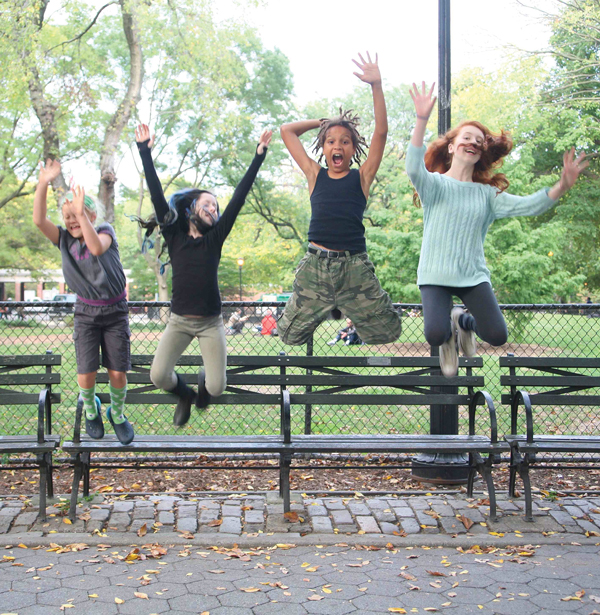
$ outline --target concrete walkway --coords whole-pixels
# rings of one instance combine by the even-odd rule
[[[4,549],[0,558],[0,612],[22,615],[48,615],[64,613],[95,615],[123,614],[218,615],[323,614],[328,615],[444,612],[485,615],[527,615],[542,612],[546,615],[571,613],[592,614],[600,604],[600,557],[597,546],[551,546],[472,549],[417,547],[393,548],[359,547],[340,542],[331,546],[322,545],[299,547],[287,544],[253,549],[206,549],[190,546],[117,547],[108,544],[87,548],[84,544],[36,549],[16,547]]]

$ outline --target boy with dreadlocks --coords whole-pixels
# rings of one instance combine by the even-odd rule
[[[359,118],[350,111],[340,111],[340,117],[320,120],[303,120],[281,126],[281,136],[288,150],[307,178],[312,212],[308,236],[309,242],[308,251],[297,267],[292,295],[278,324],[279,335],[286,344],[297,345],[306,343],[318,325],[333,309],[338,309],[353,321],[361,338],[370,345],[394,342],[401,334],[401,321],[387,293],[382,289],[366,252],[365,230],[362,221],[370,188],[382,159],[387,136],[387,115],[377,55],[374,62],[367,52],[367,61],[359,54],[360,62],[353,60],[362,72],[353,74],[372,87],[375,122],[375,128],[367,158],[359,169],[350,169],[353,162],[359,163],[368,145],[358,131]],[[320,128],[313,151],[319,154],[318,163],[308,156],[299,138],[305,131]],[[324,156],[327,168],[319,164]]]

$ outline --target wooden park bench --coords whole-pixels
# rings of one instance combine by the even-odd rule
[[[600,460],[600,435],[570,434],[546,434],[553,429],[547,423],[544,427],[542,413],[537,413],[534,421],[533,409],[537,406],[545,408],[550,415],[569,407],[569,423],[574,426],[573,432],[581,431],[574,407],[595,407],[596,416],[600,400],[600,394],[589,390],[600,388],[600,358],[538,357],[518,357],[509,355],[500,359],[500,368],[509,373],[501,375],[501,385],[509,388],[510,392],[501,396],[502,403],[511,406],[511,433],[505,437],[511,448],[509,494],[514,497],[517,472],[523,481],[526,504],[525,514],[528,521],[533,521],[531,488],[529,473],[530,468],[565,468],[588,467],[580,464],[598,464]],[[519,422],[523,417],[518,414],[522,405],[525,413],[525,433],[519,433]]]
[[[53,367],[61,365],[61,355],[49,353],[40,355],[0,356],[0,405],[17,418],[15,420],[19,423],[27,425],[31,424],[31,429],[25,427],[20,435],[0,435],[0,455],[35,455],[35,463],[39,469],[39,519],[46,520],[46,493],[53,498],[52,463],[52,454],[60,442],[60,437],[52,433],[52,402],[60,402],[60,394],[52,391],[52,386],[60,384],[60,373],[53,371]],[[15,464],[10,459],[2,464],[2,469],[30,469],[26,459],[19,458]],[[28,409],[37,406],[37,417]]]
[[[273,420],[267,426],[272,430],[269,434],[241,435],[168,435],[144,434],[145,426],[143,420],[135,422],[135,438],[131,444],[122,446],[114,434],[107,433],[102,440],[93,440],[83,433],[81,428],[83,405],[80,398],[77,406],[73,439],[63,444],[63,449],[73,457],[74,473],[69,516],[74,521],[80,481],[83,477],[83,492],[86,497],[89,493],[90,471],[92,467],[138,468],[142,467],[166,469],[183,468],[182,461],[177,465],[177,456],[225,454],[228,458],[244,453],[278,456],[289,447],[290,432],[289,417],[286,423],[283,409],[282,394],[286,365],[283,356],[228,356],[227,392],[212,400],[207,417],[220,405],[230,407],[232,412],[243,414],[245,405],[261,405],[261,417],[269,417],[268,406],[272,407]],[[128,374],[127,406],[138,405],[148,410],[155,405],[168,405],[165,410],[169,425],[177,400],[176,396],[155,388],[150,379],[150,371],[153,355],[135,355],[131,357],[132,369]],[[181,356],[177,369],[190,385],[197,383],[197,370],[203,363],[201,356]],[[98,373],[97,384],[109,383],[107,374]],[[98,393],[103,405],[110,404],[110,394]],[[280,484],[281,493],[289,493],[289,485]],[[109,455],[128,453],[119,459]],[[273,465],[259,469],[277,469]],[[157,455],[153,459],[148,454]]]
[[[353,356],[315,357],[279,355],[275,356],[228,356],[227,392],[212,401],[210,412],[222,405],[231,406],[232,412],[243,413],[246,405],[264,406],[264,416],[268,417],[267,407],[273,408],[271,431],[268,435],[143,435],[144,423],[137,422],[135,440],[125,447],[111,434],[101,440],[93,440],[81,433],[82,403],[78,403],[73,439],[63,444],[63,449],[72,455],[75,468],[71,498],[70,517],[74,519],[80,481],[83,477],[83,495],[89,494],[89,476],[92,467],[151,467],[152,459],[143,455],[159,454],[157,469],[171,469],[182,465],[165,465],[165,456],[176,454],[226,454],[228,458],[240,453],[258,453],[279,457],[280,492],[286,512],[290,510],[290,471],[293,458],[305,459],[306,454],[355,453],[460,453],[468,455],[469,476],[468,491],[472,493],[474,478],[478,470],[484,478],[489,492],[491,516],[496,517],[495,494],[491,470],[496,457],[510,449],[505,442],[498,442],[494,404],[487,393],[475,390],[484,384],[484,377],[471,374],[473,369],[482,367],[482,358],[460,359],[460,366],[467,373],[450,379],[430,373],[439,370],[438,359],[429,357],[357,357]],[[292,434],[291,425],[303,425],[306,406],[345,406],[347,413],[356,404],[384,406],[400,413],[409,405],[455,404],[469,407],[469,435],[454,435],[373,434],[369,435]],[[177,401],[176,396],[154,389],[149,376],[152,355],[137,355],[132,357],[133,370],[128,374],[127,404],[139,404],[146,408],[156,404],[168,404],[170,414]],[[490,436],[475,435],[475,417],[477,405],[488,405]],[[177,372],[183,373],[187,367],[196,372],[203,359],[197,356],[182,356]],[[185,380],[193,385],[197,373],[184,373]],[[292,406],[302,406],[302,415],[292,416]],[[104,404],[110,403],[110,395],[100,392],[99,397]],[[365,367],[377,369],[378,374],[363,374]],[[106,374],[98,374],[98,383],[108,382]],[[105,455],[127,452],[125,457],[111,458]],[[465,390],[455,394],[455,386]]]
[[[411,467],[411,455],[418,453],[437,455],[450,453],[468,455],[468,494],[472,495],[475,474],[479,472],[485,481],[489,494],[491,519],[496,519],[496,502],[491,470],[494,462],[500,459],[501,452],[508,452],[508,444],[498,441],[495,408],[489,393],[479,390],[484,384],[483,376],[473,374],[473,370],[483,366],[482,358],[460,358],[459,375],[449,379],[439,373],[439,359],[435,357],[338,356],[286,357],[289,366],[301,367],[310,373],[286,376],[286,387],[303,387],[301,391],[283,390],[284,414],[290,413],[292,425],[303,421],[306,407],[318,408],[321,413],[329,407],[341,406],[352,422],[352,406],[377,406],[377,412],[406,413],[407,409],[414,406],[455,405],[468,407],[469,433],[456,435],[411,434],[403,433],[341,434],[319,433],[292,434],[290,449],[282,454],[282,484],[289,485],[289,473],[295,458],[302,458],[310,454],[330,455],[359,453],[380,455],[393,454],[409,454],[404,464],[396,467]],[[475,434],[476,409],[480,405],[487,405],[490,435]],[[318,465],[302,467],[314,470],[319,469]],[[300,417],[291,412],[297,408]]]

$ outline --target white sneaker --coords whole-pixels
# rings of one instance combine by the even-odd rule
[[[450,338],[439,347],[439,359],[441,371],[445,377],[453,377],[457,375],[458,371],[458,351],[456,330],[453,322],[452,321],[451,326],[452,333]]]
[[[337,340],[332,340],[326,343],[328,344],[326,345],[331,345],[329,346],[335,345]]]
[[[458,346],[463,355],[467,357],[471,357],[475,356],[477,351],[475,333],[471,330],[466,330],[459,326],[459,319],[461,315],[465,313],[465,309],[458,307],[454,307],[451,312],[451,319],[458,335]]]

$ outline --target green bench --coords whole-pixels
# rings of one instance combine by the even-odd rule
[[[0,356],[0,405],[5,407],[22,406],[37,408],[36,431],[18,435],[0,435],[0,454],[9,456],[16,455],[20,456],[15,464],[9,459],[2,465],[2,469],[29,469],[32,464],[27,464],[21,455],[33,455],[39,471],[39,519],[46,520],[46,494],[53,498],[52,455],[60,443],[60,437],[52,433],[52,403],[60,402],[60,394],[52,391],[52,387],[60,384],[60,374],[52,369],[61,365],[61,355],[49,353],[40,355]]]
[[[524,486],[526,507],[525,512],[527,521],[533,521],[531,487],[529,473],[530,469],[558,468],[575,468],[584,464],[598,464],[600,460],[600,435],[568,434],[549,435],[537,433],[534,412],[535,407],[549,408],[582,406],[598,408],[600,404],[600,395],[589,390],[600,388],[600,358],[538,357],[518,357],[509,355],[500,359],[500,366],[506,373],[501,376],[501,386],[509,388],[509,392],[502,395],[502,403],[511,406],[511,433],[504,438],[510,445],[511,455],[510,466],[509,495],[515,496],[517,474],[521,477]],[[522,411],[525,415],[525,433],[519,433],[519,419],[523,420]],[[588,369],[592,374],[581,373]]]

